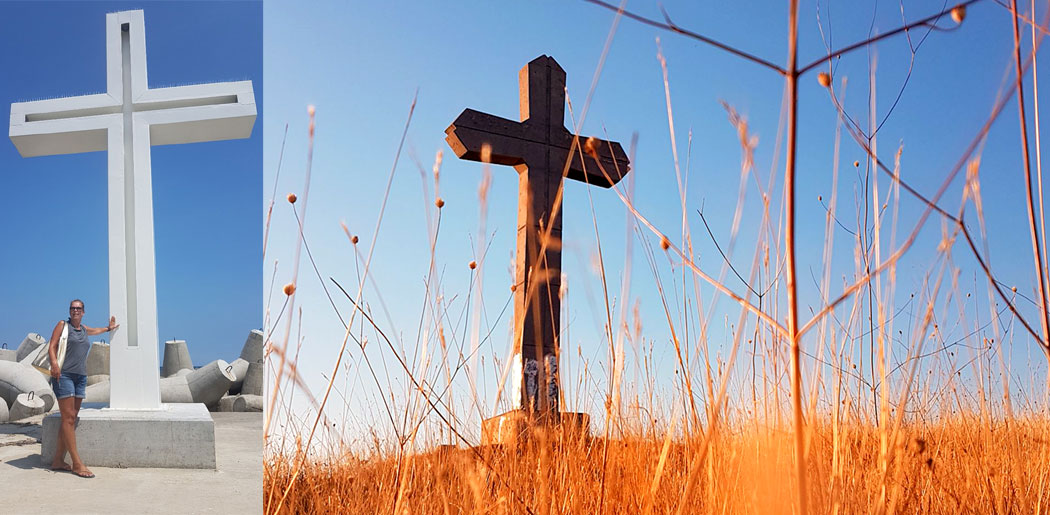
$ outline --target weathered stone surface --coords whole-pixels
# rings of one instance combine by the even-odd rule
[[[532,412],[557,413],[560,385],[558,377],[557,347],[560,333],[561,229],[562,222],[560,196],[564,177],[610,188],[628,173],[630,162],[619,143],[584,137],[577,138],[564,127],[565,72],[552,57],[540,56],[519,71],[519,123],[467,108],[446,130],[446,141],[459,158],[512,166],[519,172],[518,227],[515,272],[512,400],[513,406]]]
[[[0,361],[4,361],[17,362],[17,350],[13,349],[0,349]]]

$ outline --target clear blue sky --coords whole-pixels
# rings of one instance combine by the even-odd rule
[[[105,14],[114,11],[144,9],[149,87],[252,79],[259,113],[250,139],[151,148],[159,330],[161,340],[186,339],[194,364],[201,365],[217,359],[236,360],[250,329],[262,327],[260,251],[262,236],[260,217],[263,117],[262,7],[260,2],[67,2],[63,3],[0,2],[0,105],[6,114],[12,102],[105,92]],[[0,143],[0,180],[8,200],[0,206],[1,271],[3,286],[0,290],[0,342],[15,348],[30,331],[49,335],[57,320],[68,317],[67,304],[74,297],[86,301],[86,325],[105,325],[108,315],[106,152],[22,158],[6,135]]]
[[[333,276],[356,294],[359,265],[339,222],[361,237],[361,255],[376,241],[371,273],[379,289],[368,286],[365,297],[381,327],[409,357],[420,354],[424,341],[436,360],[434,324],[422,319],[429,262],[428,217],[434,218],[432,165],[436,151],[444,151],[439,193],[445,201],[435,259],[445,303],[450,302],[446,333],[457,350],[469,328],[462,315],[471,277],[466,264],[477,257],[479,163],[458,161],[443,141],[445,128],[467,107],[514,119],[518,116],[518,69],[541,53],[555,57],[567,72],[567,88],[578,120],[614,18],[613,12],[582,2],[404,2],[395,7],[372,2],[265,5],[267,106],[264,197],[273,195],[284,126],[290,124],[263,273],[268,277],[278,261],[270,312],[277,314],[283,297],[278,287],[291,279],[297,224],[283,195],[303,192],[307,148],[307,104],[316,105],[317,123],[305,234],[323,279]],[[776,73],[696,41],[624,19],[619,23],[581,132],[628,143],[639,134],[633,169],[637,209],[679,244],[682,214],[672,156],[657,36],[667,61],[678,148],[684,174],[691,131],[691,157],[685,209],[701,270],[718,277],[723,263],[696,212],[702,208],[719,243],[727,246],[740,180],[741,147],[721,100],[745,116],[757,142],[755,172],[764,189],[772,173],[777,180],[770,198],[774,225],[782,219],[783,149],[777,140],[784,80]],[[638,308],[657,388],[670,388],[675,373],[674,352],[655,280],[641,248],[643,239],[656,249],[656,263],[680,331],[682,291],[691,292],[692,282],[669,264],[649,231],[635,237],[632,267],[625,268],[627,210],[614,193],[570,182],[565,188],[563,266],[569,282],[568,314],[563,316],[563,379],[570,406],[600,416],[609,367],[601,284],[593,268],[598,249],[589,204],[592,198],[613,301],[619,307],[620,280],[628,270],[632,281],[627,303]],[[890,164],[902,145],[902,175],[923,194],[933,194],[989,114],[1012,58],[1011,18],[1003,8],[988,0],[973,6],[959,30],[932,32],[917,52],[910,80],[878,138],[879,157]],[[800,308],[803,322],[821,306],[817,285],[821,274],[825,208],[831,194],[836,111],[813,72],[800,82],[798,184]],[[998,278],[1032,299],[1036,290],[1024,203],[1016,104],[1010,103],[984,144],[980,177],[992,259]],[[496,320],[510,294],[518,182],[512,169],[493,166],[486,227],[491,245],[485,262],[483,295],[473,292],[470,301],[484,303],[485,368],[478,373],[484,417],[496,412],[494,359],[507,359],[511,308]],[[782,65],[787,57],[787,2],[675,2],[663,4],[676,23]],[[349,435],[388,425],[380,397],[404,398],[404,372],[371,331],[366,330],[377,386],[353,342],[329,415],[346,422]],[[299,370],[314,393],[323,393],[344,333],[303,251],[296,310],[302,309]],[[869,58],[877,62],[876,111],[882,121],[904,84],[909,64],[909,41],[903,36],[846,56],[836,63],[835,84],[847,77],[846,110],[867,128]],[[834,49],[902,25],[901,8],[894,1],[859,7],[849,2],[821,2],[819,17]],[[952,250],[960,295],[971,293],[959,322],[955,304],[944,304],[947,281],[936,304],[946,344],[988,322],[987,287],[961,239]],[[923,273],[934,268],[942,221],[933,217],[897,269],[894,308],[903,310],[893,329],[906,333],[918,326],[922,311],[909,297],[922,291]],[[862,193],[865,153],[844,132],[840,148],[837,216],[846,228],[857,228],[858,210],[872,201]],[[1040,394],[1046,362],[1018,324],[1002,319],[1013,382]],[[750,177],[733,261],[746,277],[754,252],[761,200]],[[817,21],[818,5],[807,0],[800,8],[800,63],[806,63],[826,52]],[[853,235],[837,227],[831,277],[833,295],[855,277]],[[729,326],[737,323],[739,309],[723,297],[711,315],[711,353],[728,358]],[[415,93],[419,97],[378,236],[374,229],[401,134]],[[913,197],[901,199],[897,242],[913,228],[922,207]],[[942,2],[907,4],[903,17],[912,21],[943,9]],[[961,203],[962,178],[953,182],[940,204],[956,213]],[[627,7],[655,19],[663,18],[655,2],[631,2]],[[453,386],[454,396],[470,394],[463,373]],[[628,346],[628,380],[640,359]],[[816,330],[804,338],[803,347],[816,353]],[[786,302],[781,288],[775,317],[784,320]],[[444,372],[431,368],[427,379],[443,386]],[[746,288],[729,274],[725,284],[741,294]],[[1034,322],[1032,304],[1018,299],[1020,308]],[[700,293],[709,306],[714,290],[704,283]],[[896,360],[904,359],[906,343],[894,343]],[[978,233],[972,202],[965,217]],[[737,367],[752,362],[745,344]],[[927,31],[917,28],[910,36],[915,46]],[[958,347],[960,365],[972,351]],[[880,174],[881,199],[890,182]],[[350,306],[335,292],[342,313]],[[840,321],[848,315],[848,302],[838,312]],[[956,26],[947,16],[939,25]]]

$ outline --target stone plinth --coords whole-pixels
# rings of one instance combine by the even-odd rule
[[[580,438],[589,436],[589,415],[585,413],[559,412],[557,420],[549,420],[532,416],[522,410],[513,410],[482,421],[481,445],[512,445],[526,441],[541,431],[546,431],[551,436],[558,438]]]
[[[162,404],[160,410],[81,409],[76,431],[77,447],[82,460],[89,466],[136,468],[185,468],[216,469],[214,421],[204,404]],[[54,455],[58,431],[61,421],[60,414],[56,412],[43,418],[41,463],[50,464]]]

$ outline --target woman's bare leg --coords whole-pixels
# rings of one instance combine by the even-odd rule
[[[82,400],[74,397],[67,397],[58,401],[62,420],[60,431],[61,436],[60,440],[64,443],[65,449],[69,453],[72,464],[72,470],[75,474],[82,475],[90,475],[91,473],[84,464],[81,459],[77,450],[75,432],[76,419],[79,411],[79,407]]]

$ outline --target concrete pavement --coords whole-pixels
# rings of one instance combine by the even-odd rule
[[[7,485],[7,493],[0,497],[0,513],[21,515],[39,513],[57,514],[178,513],[196,514],[205,513],[241,514],[262,513],[262,413],[211,413],[215,423],[217,470],[167,469],[129,469],[88,466],[97,477],[85,480],[67,472],[53,472],[40,462],[40,438],[42,416],[32,417],[24,423],[0,424],[0,484]]]

